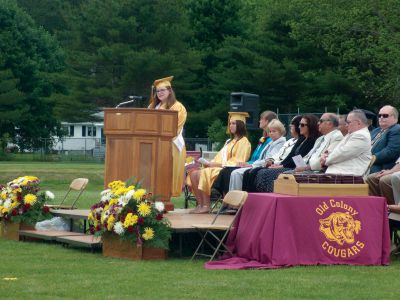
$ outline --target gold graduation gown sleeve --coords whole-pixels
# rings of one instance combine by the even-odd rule
[[[177,197],[181,195],[184,178],[185,170],[184,172],[186,157],[186,150],[185,145],[181,152],[173,142],[172,144],[173,171],[173,178],[172,182],[171,193],[173,197]],[[187,118],[187,112],[184,106],[177,100],[174,105],[169,109],[178,111],[178,125],[177,132],[176,137],[181,133]]]
[[[249,159],[251,151],[251,145],[247,138],[245,136],[235,143],[234,139],[225,145],[227,152],[227,158],[226,162],[223,162],[223,153],[224,149],[218,152],[212,162],[222,163],[224,167],[225,166],[236,166],[240,162],[245,162]],[[214,182],[222,168],[218,167],[211,167],[202,169],[200,175],[198,188],[204,192],[208,195],[212,194],[211,193],[211,188]]]

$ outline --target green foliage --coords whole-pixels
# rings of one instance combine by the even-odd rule
[[[226,124],[223,124],[220,119],[216,119],[208,128],[207,134],[210,140],[215,143],[218,143],[217,150],[221,149],[224,143],[227,138],[226,129]]]
[[[400,97],[399,73],[400,69],[400,29],[397,24],[400,7],[397,0],[367,1],[331,1],[305,2],[301,0],[177,0],[112,0],[108,1],[56,0],[17,0],[18,4],[39,24],[54,36],[46,34],[47,46],[37,46],[39,41],[24,36],[29,60],[18,51],[19,36],[10,42],[12,29],[2,32],[2,47],[8,61],[13,57],[13,64],[0,67],[0,109],[2,104],[1,96],[15,95],[7,108],[11,115],[0,126],[11,133],[14,128],[10,120],[27,111],[32,115],[30,97],[43,101],[41,94],[50,94],[47,113],[62,121],[87,121],[92,112],[104,106],[114,106],[130,95],[149,95],[151,83],[156,79],[169,75],[175,75],[173,86],[178,99],[185,105],[189,113],[185,131],[187,137],[205,137],[209,126],[216,119],[225,120],[231,92],[244,91],[260,95],[260,109],[278,110],[282,112],[309,111],[339,110],[345,112],[356,106],[376,110],[383,104],[399,105]],[[52,38],[57,38],[65,53],[66,69],[62,72],[48,72],[52,70],[59,70],[62,60],[57,46],[48,46]],[[41,120],[33,119],[32,122],[22,121],[25,128],[40,123],[40,129],[53,126],[42,126]],[[46,52],[38,59],[31,55],[36,48],[40,54],[46,47],[55,51]],[[11,1],[3,1],[2,5],[22,13]],[[40,30],[30,20],[33,33]],[[26,21],[20,21],[19,29],[24,29]],[[43,132],[34,132],[39,136]]]
[[[0,49],[0,104],[1,128],[10,134],[22,149],[34,149],[39,147],[40,143],[38,138],[48,138],[59,134],[59,123],[53,115],[54,102],[51,98],[52,93],[57,91],[57,86],[53,82],[51,74],[61,71],[63,67],[63,54],[55,40],[45,31],[41,28],[37,27],[29,15],[16,6],[14,1],[1,1],[0,6]]]

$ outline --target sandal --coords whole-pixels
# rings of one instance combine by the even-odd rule
[[[198,210],[199,211],[201,208],[201,206],[199,205],[197,205],[196,208],[193,209],[189,211],[189,214],[196,214]]]
[[[192,213],[196,214],[206,214],[210,213],[210,207],[206,206],[201,207],[199,210],[198,210],[195,212]]]

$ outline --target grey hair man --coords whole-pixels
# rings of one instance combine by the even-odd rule
[[[346,174],[358,176],[364,175],[367,170],[372,157],[371,152],[371,138],[368,129],[368,121],[364,113],[360,110],[353,110],[347,115],[348,133],[331,153],[327,153],[322,156],[320,162],[327,167],[326,173],[337,174]]]

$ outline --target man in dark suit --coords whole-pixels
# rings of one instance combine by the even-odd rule
[[[380,109],[378,116],[379,127],[375,129],[371,132],[371,136],[372,154],[377,158],[371,169],[371,174],[383,170],[388,170],[392,168],[400,155],[400,125],[397,123],[399,114],[397,109],[392,106],[387,105]]]

